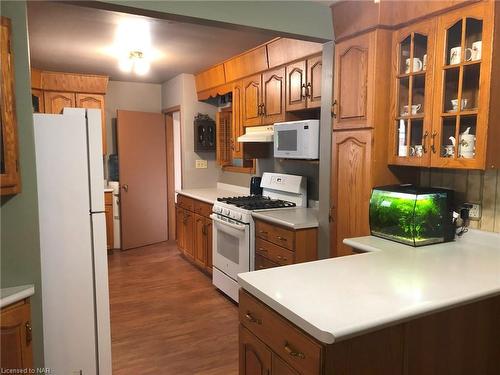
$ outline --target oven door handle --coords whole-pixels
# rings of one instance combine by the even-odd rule
[[[245,231],[246,229],[246,225],[242,224],[235,224],[227,222],[218,218],[213,214],[211,214],[210,217],[213,221],[217,222],[223,225],[226,225],[230,227],[241,231]]]

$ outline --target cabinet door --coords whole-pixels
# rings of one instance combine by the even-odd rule
[[[272,356],[272,372],[271,370],[272,375],[299,375],[299,372],[298,372],[292,368],[278,356],[277,355],[273,353]]]
[[[243,159],[243,144],[237,141],[238,137],[244,134],[243,119],[242,107],[243,101],[243,92],[242,83],[238,82],[233,85],[232,94],[232,140],[231,144],[232,154],[232,158],[236,158]]]
[[[272,124],[276,122],[281,122],[285,120],[285,67],[280,68],[268,71],[262,74],[263,109],[263,124]]]
[[[239,333],[239,364],[240,368],[239,375],[269,375],[271,368],[271,359],[272,353],[264,343],[263,343],[249,331],[240,324]]]
[[[206,263],[206,234],[205,219],[202,215],[194,214],[194,258],[197,264],[204,267]]]
[[[59,114],[62,113],[63,108],[68,107],[76,107],[76,98],[74,93],[66,92],[58,92],[46,91],[44,93],[45,113]]]
[[[2,369],[31,369],[33,365],[32,357],[31,338],[31,328],[30,305],[29,303],[22,302],[12,306],[2,309],[1,316],[0,330],[1,352],[0,360]]]
[[[493,13],[489,4],[481,2],[464,10],[447,13],[439,18],[436,52],[436,73],[434,103],[433,128],[431,139],[431,167],[466,169],[484,169],[486,165],[486,150],[488,126],[497,126],[496,118],[492,123],[488,121],[491,82],[496,78],[491,76],[495,71],[491,69],[492,59]]]
[[[367,34],[338,43],[335,48],[335,78],[334,101],[332,111],[334,115],[333,127],[338,130],[343,129],[361,128],[373,126],[373,108],[374,62],[373,62],[375,38],[375,31]]]
[[[211,274],[213,265],[212,263],[213,255],[212,250],[213,252],[213,236],[212,229],[213,231],[212,221],[211,219],[205,218],[206,234],[207,254],[207,258],[206,265],[207,269]]]
[[[177,207],[176,210],[176,234],[177,246],[180,251],[183,252],[185,248],[185,236],[184,232],[185,228],[184,223],[184,214],[185,210],[181,208]]]
[[[431,20],[412,25],[395,32],[393,36],[392,79],[391,101],[392,105],[389,148],[388,152],[389,158],[389,164],[417,166],[430,166],[430,137],[432,130],[432,109],[434,78],[435,34],[435,18]]]
[[[0,65],[1,70],[0,87],[0,109],[1,115],[0,128],[0,177],[1,195],[9,195],[19,193],[21,188],[19,168],[17,122],[15,106],[16,105],[14,89],[14,67],[10,41],[11,35],[11,26],[10,19],[1,16]]]
[[[288,65],[286,67],[286,111],[302,110],[306,108],[306,61],[302,60]]]
[[[245,79],[242,81],[243,95],[243,126],[254,126],[262,124],[262,99],[261,78],[262,78],[260,74]]]
[[[307,104],[307,108],[319,108],[321,105],[321,91],[322,69],[322,56],[321,55],[312,57],[307,60],[307,82],[306,86]]]
[[[80,108],[95,108],[101,110],[102,134],[102,142],[103,154],[106,154],[106,133],[105,110],[105,106],[104,95],[86,94],[82,94],[76,93],[76,106]]]
[[[332,146],[331,202],[332,256],[352,255],[352,249],[341,242],[346,238],[369,235],[369,201],[372,187],[371,176],[371,152],[372,130],[357,130],[353,131],[333,131]]]
[[[113,206],[111,205],[105,205],[105,214],[106,228],[107,244],[107,248],[108,250],[113,249],[114,236],[113,219]]]
[[[194,214],[190,211],[185,210],[184,215],[183,223],[184,227],[184,245],[185,255],[189,256],[189,257],[194,259],[194,248],[195,242],[194,238],[195,234],[195,225]]]
[[[232,139],[231,130],[231,112],[226,111],[216,112],[216,136],[217,140],[216,155],[217,163],[222,166],[230,165],[232,162],[232,154],[231,143]]]

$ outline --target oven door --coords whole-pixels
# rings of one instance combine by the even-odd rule
[[[213,266],[236,281],[238,273],[250,271],[250,225],[234,221],[223,216],[212,214],[211,218],[213,222]]]

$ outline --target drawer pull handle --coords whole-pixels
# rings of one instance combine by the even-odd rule
[[[267,231],[259,230],[260,235],[261,234],[265,234],[266,235],[269,233]]]
[[[302,359],[305,359],[305,357],[304,353],[295,351],[289,346],[288,342],[286,342],[284,348],[285,350],[290,356]]]
[[[287,258],[285,257],[283,257],[279,255],[277,257],[278,260],[282,260],[287,261]]]
[[[283,237],[279,236],[276,236],[277,239],[283,241],[287,241],[287,239]]]
[[[262,252],[266,252],[269,250],[259,247],[258,250]]]
[[[262,320],[256,318],[252,316],[250,312],[247,312],[245,316],[248,321],[252,323],[255,323],[260,325],[262,324]]]

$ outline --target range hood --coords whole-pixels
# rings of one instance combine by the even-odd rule
[[[274,134],[274,125],[265,125],[267,126],[247,127],[245,129],[245,134],[237,138],[237,142],[273,142]]]

